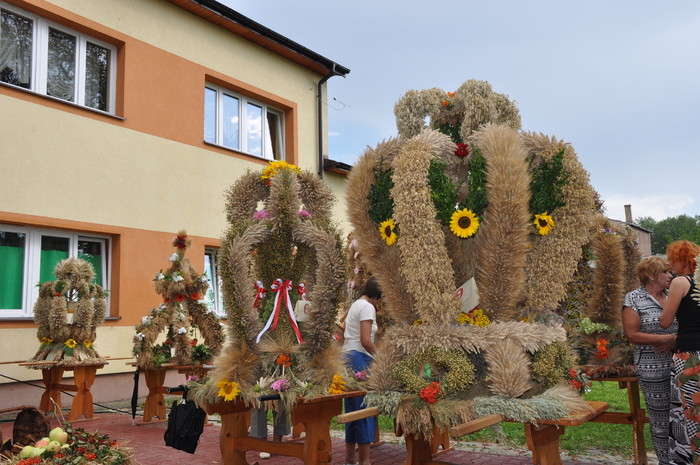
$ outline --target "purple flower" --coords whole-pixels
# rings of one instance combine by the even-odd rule
[[[256,211],[253,215],[253,219],[259,220],[260,219],[264,219],[270,216],[269,212],[268,212],[265,210],[258,210],[260,211]]]
[[[313,216],[308,211],[303,209],[304,210],[300,210],[298,214],[302,217],[310,218]]]
[[[190,376],[189,375],[186,379],[187,382],[195,382],[199,383],[201,380],[200,378],[194,375]]]
[[[278,392],[282,392],[288,389],[290,384],[288,380],[285,378],[281,378],[271,384],[270,386],[274,391]]]
[[[354,375],[357,379],[362,380],[367,380],[367,373],[364,371],[357,371],[359,372],[355,372]]]

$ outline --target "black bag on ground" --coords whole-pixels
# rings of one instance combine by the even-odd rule
[[[206,412],[202,409],[196,406],[194,402],[185,401],[186,393],[183,396],[183,401],[174,401],[172,405],[168,419],[168,426],[164,436],[165,444],[176,449],[184,451],[192,454],[195,452],[199,438],[202,434],[206,417]]]

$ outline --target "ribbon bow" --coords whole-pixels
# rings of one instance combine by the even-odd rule
[[[255,300],[253,306],[256,309],[261,299],[265,298],[266,293],[266,289],[263,286],[262,282],[260,281],[255,281],[254,285],[256,289],[256,295]]]
[[[292,289],[292,284],[291,280],[284,280],[277,278],[271,285],[271,290],[276,293],[274,301],[273,310],[265,325],[256,338],[256,343],[258,343],[263,334],[269,329],[276,329],[282,309],[283,302],[287,309],[291,324],[296,336],[298,342],[301,344],[303,340],[291,303],[288,290]]]
[[[306,297],[307,292],[305,286],[305,285],[302,281],[297,287],[297,291],[302,301],[303,300],[307,300]]]

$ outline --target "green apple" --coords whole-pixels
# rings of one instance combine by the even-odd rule
[[[34,448],[30,456],[30,458],[38,457],[39,456],[43,454],[46,450],[45,448],[41,447],[38,447]]]
[[[59,442],[60,444],[64,444],[67,442],[68,436],[66,432],[60,427],[56,427],[50,431],[49,436],[50,440]]]
[[[46,448],[51,440],[48,438],[42,438],[42,439],[36,442],[34,447],[37,448]]]
[[[46,449],[54,453],[56,453],[60,452],[61,448],[61,444],[57,441],[52,441],[47,445]]]
[[[32,455],[34,448],[33,446],[27,445],[21,450],[20,455],[21,458],[28,458],[32,457]]]

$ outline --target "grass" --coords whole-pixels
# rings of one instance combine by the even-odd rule
[[[633,444],[632,425],[596,423],[589,422],[579,426],[566,428],[564,435],[560,439],[560,449],[572,455],[579,455],[599,451],[628,458],[633,456]],[[516,446],[526,447],[524,428],[522,424],[505,422],[458,439],[465,441],[473,441],[489,443],[504,443]],[[603,401],[610,403],[609,412],[629,412],[629,407],[626,389],[620,389],[617,382],[594,382],[591,391],[583,396],[586,400]],[[379,415],[379,430],[384,433],[394,433],[393,418]],[[649,431],[649,427],[646,423],[644,433],[647,450],[653,450],[653,445]],[[331,423],[331,429],[342,430],[344,425],[339,424],[333,419]],[[641,397],[641,407],[645,408],[643,397]]]

